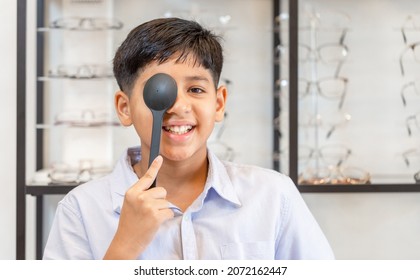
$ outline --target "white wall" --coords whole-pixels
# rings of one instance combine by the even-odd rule
[[[15,175],[16,155],[15,157],[16,145],[16,4],[14,0],[2,1],[0,12],[0,35],[2,39],[0,45],[0,59],[1,63],[0,74],[0,78],[2,102],[0,104],[0,129],[2,137],[0,139],[0,152],[1,156],[0,163],[0,179],[2,183],[0,185],[0,203],[1,207],[0,214],[0,251],[0,259],[11,259],[15,258],[15,210],[16,206],[15,199],[15,186],[16,180]]]
[[[303,197],[329,240],[337,259],[396,259],[407,259],[420,260],[420,193],[332,193],[326,194],[304,193]]]

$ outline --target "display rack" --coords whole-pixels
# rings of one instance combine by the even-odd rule
[[[44,195],[64,195],[78,185],[79,177],[74,181],[53,181],[50,170],[45,177],[51,181],[38,181],[28,178],[27,162],[28,118],[26,105],[27,97],[26,85],[28,80],[26,55],[27,49],[26,40],[28,32],[26,28],[27,8],[28,4],[26,0],[17,1],[18,13],[17,17],[18,21],[18,40],[17,44],[18,48],[17,63],[18,67],[17,76],[17,141],[18,145],[17,154],[17,212],[16,243],[16,259],[25,259],[26,245],[26,205],[27,195],[35,197],[36,209],[36,259],[42,259],[44,216]],[[52,46],[45,46],[45,36],[53,28],[45,28],[46,24],[45,14],[46,8],[44,0],[38,0],[36,4],[36,25],[37,29],[36,36],[36,83],[35,100],[36,104],[35,113],[35,167],[36,173],[45,169],[51,159],[46,159],[45,154],[52,151],[46,151],[47,143],[55,140],[50,136],[53,130],[58,130],[62,120],[57,119],[55,123],[52,122],[53,117],[46,118],[46,94],[45,83],[59,83],[65,80],[78,80],[88,83],[90,79],[94,81],[97,77],[66,77],[67,73],[58,77],[47,71],[45,49]],[[109,126],[108,122],[93,125],[81,126],[81,129],[92,129]],[[82,36],[89,34],[90,30],[81,32]],[[55,36],[62,31],[58,30],[55,34],[49,36]],[[76,74],[86,75],[85,71]],[[68,126],[63,129],[73,129]],[[91,114],[87,121],[91,121]],[[50,93],[47,97],[52,98]],[[62,113],[59,107],[58,112]]]
[[[357,184],[353,185],[345,184],[321,184],[317,185],[307,184],[298,184],[299,177],[298,170],[299,163],[298,152],[298,130],[299,126],[298,122],[299,108],[298,92],[299,68],[298,48],[299,42],[299,4],[303,1],[288,0],[288,11],[283,11],[288,13],[288,56],[289,66],[288,70],[289,92],[288,98],[289,102],[288,106],[289,112],[288,126],[289,126],[288,134],[289,148],[288,154],[289,168],[289,175],[296,184],[301,192],[390,192],[416,192],[420,191],[420,184],[412,183],[398,183],[398,179],[393,183],[381,183]],[[275,107],[274,118],[278,117],[280,113]],[[278,166],[277,157],[272,164]],[[274,138],[276,143],[280,142],[280,138]],[[273,150],[278,151],[278,146],[275,146]]]

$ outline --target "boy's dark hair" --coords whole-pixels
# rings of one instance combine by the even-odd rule
[[[223,63],[223,53],[221,45],[219,41],[220,37],[205,29],[201,25],[196,22],[177,18],[159,18],[143,23],[132,30],[116,52],[113,63],[113,69],[119,88],[127,94],[130,94],[139,73],[150,63],[154,61],[162,63],[175,56],[177,62],[183,62],[187,59],[194,59],[194,63],[210,70],[216,87],[217,87],[222,69]]]

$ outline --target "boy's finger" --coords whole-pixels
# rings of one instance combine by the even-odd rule
[[[163,160],[162,156],[158,155],[154,160],[149,168],[146,172],[139,180],[136,184],[141,190],[147,190],[152,184],[156,178],[159,170],[162,164]]]
[[[161,187],[154,187],[156,188],[152,188],[147,191],[148,196],[151,198],[157,199],[161,199],[166,198],[167,192],[165,188]],[[166,206],[165,208],[167,208]]]
[[[173,210],[169,209],[164,209],[160,210],[160,212],[161,217],[162,221],[162,222],[166,220],[170,219],[174,217],[174,213]]]

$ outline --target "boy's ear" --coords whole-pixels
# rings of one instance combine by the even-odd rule
[[[122,91],[117,91],[114,99],[116,110],[118,117],[122,125],[126,126],[130,126],[132,123],[130,109],[129,97]]]
[[[217,89],[216,96],[216,116],[215,118],[216,122],[220,122],[223,121],[225,113],[225,108],[227,97],[227,90],[226,86],[222,85]]]

